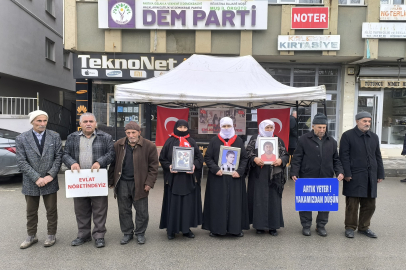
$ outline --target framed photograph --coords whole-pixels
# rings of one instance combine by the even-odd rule
[[[259,137],[257,138],[258,142],[258,157],[262,159],[264,162],[264,164],[272,165],[274,161],[275,161],[279,158],[278,143],[278,138],[276,137]]]
[[[239,161],[241,153],[241,148],[231,147],[226,146],[222,145],[220,148],[220,150],[218,164],[223,174],[230,175],[231,175],[238,169],[239,165]]]
[[[173,171],[182,172],[193,172],[194,154],[194,148],[192,147],[183,147],[175,146],[173,147],[172,160],[172,169]]]

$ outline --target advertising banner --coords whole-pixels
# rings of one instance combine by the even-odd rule
[[[406,5],[397,5],[381,4],[380,7],[380,20],[400,21],[405,21],[406,19]]]
[[[233,121],[234,128],[237,135],[246,135],[246,109],[230,108],[201,108],[199,112],[198,134],[218,134],[221,128],[220,123],[221,118],[226,117],[230,117]]]
[[[329,29],[329,7],[292,7],[291,14],[291,29]]]
[[[278,35],[278,50],[283,51],[285,50],[290,51],[321,51],[336,50],[340,50],[340,35]]]
[[[338,211],[339,205],[339,181],[335,178],[298,178],[295,184],[295,207],[296,211]]]
[[[156,139],[156,143],[155,141],[156,146],[163,146],[166,141],[170,136],[173,131],[175,123],[181,119],[188,121],[189,113],[189,108],[168,108],[160,106],[157,106],[157,116]]]
[[[366,38],[387,39],[405,39],[406,37],[406,23],[363,23],[362,26],[362,38]]]
[[[235,0],[237,1],[219,0],[204,1],[192,0],[168,1],[105,0],[99,0],[98,4],[99,28],[122,28],[145,29],[158,29],[167,30],[172,29],[185,30],[267,30],[268,1],[264,0],[255,1]],[[133,22],[135,16],[135,26]]]
[[[287,108],[283,109],[258,109],[257,112],[257,120],[258,126],[263,120],[268,119],[272,120],[275,124],[274,135],[275,135],[282,139],[285,145],[286,149],[288,149],[289,143],[290,120],[290,108]]]
[[[106,169],[100,169],[98,173],[95,169],[92,173],[90,169],[81,169],[80,172],[76,171],[66,170],[65,173],[66,198],[84,197],[103,196],[108,196],[108,177]]]

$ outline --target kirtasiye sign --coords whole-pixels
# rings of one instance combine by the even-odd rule
[[[98,0],[98,22],[99,28],[105,29],[112,28],[135,29],[166,29],[189,30],[267,30],[268,1],[264,0],[254,1],[239,0],[235,1],[224,0],[200,1],[195,0],[167,1],[105,0]]]
[[[340,50],[340,35],[278,35],[278,50],[283,51],[319,51],[336,50]]]
[[[189,55],[154,54],[117,54],[110,53],[106,54],[96,53],[84,53],[82,54],[78,53],[73,55],[73,75],[75,79],[84,79],[88,78],[103,79],[113,79],[128,80],[145,79],[159,76],[164,74],[178,65],[191,56]]]

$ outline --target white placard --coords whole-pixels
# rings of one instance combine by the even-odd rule
[[[278,35],[278,50],[283,51],[323,51],[336,50],[340,50],[340,35]]]
[[[363,23],[362,28],[362,38],[367,38],[388,39],[405,39],[406,37],[406,23]]]
[[[380,7],[380,20],[403,21],[406,21],[406,5],[397,5],[381,4]]]
[[[81,169],[80,172],[76,171],[66,170],[65,173],[66,198],[85,197],[104,196],[108,196],[108,175],[106,169],[100,169],[98,173],[95,169],[92,173],[90,169]]]

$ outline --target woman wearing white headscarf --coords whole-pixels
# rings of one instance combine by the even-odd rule
[[[232,118],[225,117],[220,120],[221,130],[219,134],[211,139],[205,155],[204,160],[209,169],[206,187],[202,228],[210,231],[210,236],[217,236],[229,234],[240,237],[244,236],[242,230],[249,230],[247,197],[244,174],[248,160],[242,139],[235,134]],[[230,171],[234,171],[232,175],[224,175],[218,164],[220,149],[221,145],[239,148],[241,149],[239,164],[238,168],[230,167]]]
[[[248,163],[248,196],[249,218],[250,222],[257,231],[258,234],[263,234],[267,229],[272,236],[277,236],[277,229],[284,227],[282,208],[282,194],[285,182],[284,171],[285,167],[289,160],[289,156],[282,139],[278,138],[278,149],[274,149],[279,152],[279,158],[271,165],[265,165],[263,160],[258,157],[258,137],[276,137],[274,134],[275,125],[273,121],[269,120],[263,120],[259,126],[259,134],[252,137],[249,142],[246,149],[249,160]]]

